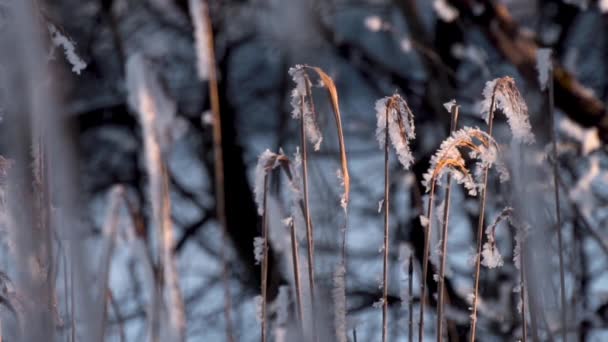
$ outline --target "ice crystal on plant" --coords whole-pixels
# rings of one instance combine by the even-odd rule
[[[431,189],[431,186],[435,183],[440,184],[441,179],[444,174],[449,173],[456,182],[463,185],[468,191],[469,195],[475,196],[481,185],[476,182],[473,176],[465,165],[465,161],[461,153],[460,149],[466,148],[469,149],[469,156],[477,160],[477,169],[490,168],[498,160],[498,146],[494,139],[486,133],[476,128],[465,127],[452,133],[452,135],[442,142],[436,153],[432,156],[429,169],[423,176],[422,183],[428,193]]]
[[[433,5],[435,12],[440,19],[446,22],[451,22],[455,20],[459,15],[459,11],[455,8],[450,5],[446,0],[434,0]]]
[[[501,222],[505,220],[509,220],[512,214],[513,210],[511,207],[505,207],[501,212],[495,219],[491,225],[486,228],[487,242],[483,246],[482,255],[482,260],[481,264],[489,268],[494,268],[503,266],[503,260],[501,255],[498,250],[496,242],[496,229]]]
[[[306,72],[306,67],[302,65],[297,65],[290,68],[289,73],[296,85],[291,94],[292,115],[294,119],[303,119],[303,122],[307,138],[314,146],[314,150],[319,151],[323,138],[317,123],[310,93],[310,81]]]
[[[540,86],[543,91],[547,89],[549,78],[549,76],[552,71],[552,63],[551,58],[552,50],[547,48],[539,48],[537,51],[536,67],[538,72],[538,78]]]
[[[409,141],[415,138],[415,133],[414,116],[407,103],[400,95],[396,94],[395,95],[378,100],[375,105],[377,124],[376,135],[380,148],[384,149],[386,141],[387,131],[387,114],[388,116],[388,136],[398,156],[398,158],[404,169],[408,169],[411,165],[414,159],[409,146]]]
[[[264,186],[266,176],[269,171],[275,168],[279,165],[279,155],[267,149],[258,157],[258,162],[256,167],[255,176],[255,184],[254,189],[255,201],[257,205],[258,213],[260,216],[264,214],[264,204],[263,202],[265,189]]]
[[[76,52],[75,43],[61,32],[53,25],[49,23],[48,28],[51,37],[51,41],[54,47],[59,47],[63,49],[66,58],[72,67],[72,71],[80,76],[82,70],[86,68],[87,64],[78,56]]]
[[[487,82],[482,93],[484,99],[481,103],[481,113],[484,120],[489,121],[493,98],[494,100],[495,109],[499,109],[505,114],[513,136],[515,141],[530,144],[534,143],[535,140],[529,120],[528,109],[526,104],[522,96],[516,86],[513,78],[507,76],[499,78]]]
[[[254,249],[254,257],[256,265],[260,265],[263,260],[264,254],[264,244],[265,246],[264,239],[261,237],[255,237],[253,241]]]

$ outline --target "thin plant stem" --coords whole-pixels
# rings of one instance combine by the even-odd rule
[[[527,327],[526,318],[525,311],[526,313],[525,296],[525,281],[524,262],[523,257],[524,259],[524,254],[523,249],[520,253],[520,276],[521,280],[520,291],[520,299],[522,303],[521,313],[522,317],[522,342],[527,342]]]
[[[388,136],[389,128],[389,105],[386,106],[385,123],[385,135],[384,158],[384,230],[383,253],[383,294],[382,301],[383,299],[382,314],[382,341],[386,342],[388,330],[388,299],[387,301],[388,293],[388,266],[389,244],[389,195],[390,190],[389,159],[389,134]]]
[[[268,215],[267,198],[268,180],[269,176],[266,172],[264,177],[263,204],[264,209],[263,216],[263,229],[262,233],[263,245],[263,255],[261,273],[262,312],[261,323],[261,341],[266,342],[267,338],[267,324],[266,320],[267,314],[267,291],[268,269]]]
[[[442,227],[442,251],[440,267],[439,282],[439,296],[437,318],[437,341],[440,342],[443,340],[443,309],[445,297],[445,273],[447,254],[448,226],[449,228],[449,216],[451,192],[452,178],[450,173],[447,177],[447,182],[444,199],[445,203],[444,207]],[[456,130],[459,112],[459,106],[454,104],[451,110],[452,115],[450,132],[454,132]]]
[[[213,123],[212,128],[213,134],[214,167],[216,202],[216,214],[222,229],[222,245],[220,248],[220,257],[222,265],[222,279],[224,294],[224,316],[226,324],[226,340],[230,342],[234,341],[231,316],[231,308],[232,306],[229,279],[229,269],[225,250],[228,242],[227,222],[225,204],[224,181],[224,167],[223,160],[222,137],[219,92],[216,70],[215,51],[215,45],[211,20],[206,2],[202,2],[203,10],[203,15],[207,17],[208,46],[209,56],[209,79],[208,86],[211,109],[213,116]]]
[[[70,263],[70,313],[71,311],[70,318],[71,327],[70,332],[70,338],[71,342],[75,342],[76,340],[75,311],[75,305],[74,282],[74,262],[71,258]],[[68,248],[73,248],[72,246]]]
[[[423,269],[421,280],[420,303],[419,332],[418,340],[421,342],[424,340],[424,306],[426,299],[426,283],[428,272],[429,253],[430,247],[430,241],[432,230],[432,225],[433,205],[435,190],[435,183],[436,182],[432,181],[427,210],[428,225],[426,228],[425,240],[422,269]]]
[[[311,320],[313,329],[312,333],[316,341],[316,321],[314,313],[315,311],[315,290],[314,267],[314,239],[312,226],[311,222],[309,202],[308,179],[308,157],[306,137],[306,132],[304,122],[304,111],[305,99],[302,95],[301,101],[302,105],[301,112],[302,112],[300,125],[301,131],[302,161],[301,167],[302,167],[303,192],[304,206],[304,218],[306,226],[307,242],[308,272],[310,294],[311,310],[312,314]],[[309,91],[307,86],[307,92]]]
[[[476,262],[474,286],[474,294],[472,308],[470,331],[470,342],[474,342],[476,335],[477,315],[477,311],[479,291],[479,283],[481,267],[481,256],[483,237],[485,215],[485,211],[487,195],[487,188],[489,168],[486,166],[483,171],[483,186],[480,190],[479,213],[477,232],[477,239]],[[488,121],[488,135],[492,136],[494,113],[496,105],[496,87],[495,87],[492,95]]]
[[[291,246],[292,248],[292,257],[294,276],[294,280],[296,296],[296,306],[299,324],[300,328],[304,327],[303,326],[303,315],[302,302],[301,281],[299,255],[299,250],[295,227],[293,220],[290,223]]]
[[[557,138],[555,132],[554,95],[553,73],[549,72],[548,88],[547,92],[549,102],[550,134],[552,142],[553,156],[553,169],[555,205],[557,224],[558,249],[559,257],[560,294],[561,304],[562,341],[567,342],[566,317],[567,317],[566,308],[565,282],[563,252],[562,225],[561,223],[560,200],[558,176],[559,171],[557,149]]]
[[[409,294],[408,303],[408,313],[409,317],[408,322],[409,326],[408,333],[408,341],[413,342],[413,257],[411,253],[409,257],[408,272],[408,296]]]

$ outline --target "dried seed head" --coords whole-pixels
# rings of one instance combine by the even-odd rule
[[[506,76],[504,77],[495,79],[487,82],[483,92],[483,97],[481,113],[484,120],[489,121],[491,111],[497,108],[501,110],[507,118],[514,140],[528,144],[532,144],[535,140],[529,120],[528,109],[524,100],[516,86],[513,78]],[[491,107],[494,100],[494,108]]]
[[[453,132],[451,136],[444,140],[435,155],[431,158],[430,167],[423,177],[422,183],[426,188],[427,193],[431,189],[431,185],[435,182],[439,183],[442,176],[447,172],[451,175],[456,182],[464,185],[470,195],[475,196],[477,192],[483,185],[477,182],[466,166],[465,161],[461,153],[460,149],[467,149],[471,158],[478,160],[477,167],[482,169],[491,166],[496,163],[499,149],[497,143],[491,136],[477,128],[464,127],[463,129]]]
[[[396,94],[395,95],[378,100],[375,105],[377,121],[376,137],[382,150],[385,146],[385,141],[387,134],[387,115],[388,117],[388,135],[401,163],[405,170],[409,168],[414,160],[409,145],[409,141],[415,139],[415,133],[414,116],[407,103],[400,95]]]

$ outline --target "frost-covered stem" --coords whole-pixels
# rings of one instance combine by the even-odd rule
[[[442,251],[440,267],[439,282],[439,294],[437,318],[437,341],[440,342],[443,340],[443,309],[445,297],[445,283],[444,279],[445,275],[445,270],[447,255],[447,247],[448,235],[449,217],[450,203],[452,179],[452,175],[448,173],[444,199],[445,203],[444,207],[442,227]],[[450,132],[452,133],[456,130],[459,111],[459,105],[454,104],[451,109],[452,118],[451,119],[451,127]]]
[[[525,276],[524,267],[524,253],[523,249],[520,253],[520,276],[521,280],[520,289],[520,298],[522,305],[521,309],[522,321],[522,342],[527,342],[527,327],[526,318],[525,311],[526,313],[525,296]]]
[[[418,338],[419,342],[423,342],[424,338],[424,307],[426,299],[426,283],[428,271],[429,255],[430,245],[430,241],[432,230],[432,225],[433,205],[435,190],[435,181],[431,179],[431,186],[428,205],[427,210],[428,226],[426,227],[425,240],[424,250],[423,255],[423,264],[422,268],[423,270],[421,280],[420,303],[419,332]]]
[[[220,248],[220,257],[222,265],[222,279],[224,294],[224,317],[226,324],[226,341],[233,342],[234,338],[232,329],[231,310],[232,305],[231,301],[229,269],[225,251],[228,241],[227,223],[225,205],[224,180],[224,170],[222,144],[222,139],[220,107],[219,92],[216,70],[215,49],[212,23],[209,17],[207,5],[203,1],[204,11],[203,15],[207,16],[208,47],[209,59],[209,68],[208,73],[209,79],[208,86],[211,109],[213,116],[212,134],[213,138],[215,188],[216,198],[216,215],[222,229],[222,245]]]
[[[262,306],[261,329],[261,341],[266,342],[267,338],[267,322],[266,318],[267,304],[267,290],[268,268],[268,216],[267,197],[268,179],[269,177],[267,171],[264,176],[263,195],[263,205],[264,209],[262,221],[263,225],[262,237],[263,241],[263,257],[261,271],[261,284]]]
[[[74,267],[75,269],[74,263],[75,263],[73,259],[71,259],[70,262],[70,319],[70,338],[71,342],[76,342],[76,337],[75,314],[75,302],[74,283],[75,285],[74,278]],[[68,247],[71,248],[73,247]]]
[[[408,341],[413,342],[413,256],[411,252],[409,257],[408,272],[408,313],[409,317],[408,322],[409,327],[408,330]]]
[[[484,221],[487,191],[488,176],[489,170],[488,166],[485,166],[483,172],[483,185],[480,191],[479,214],[477,232],[476,268],[475,270],[474,291],[474,296],[472,306],[470,333],[470,342],[474,342],[476,336],[477,310],[479,290],[479,284],[481,265],[481,256],[483,241]],[[491,101],[488,120],[488,135],[492,137],[494,113],[496,105],[496,88],[495,86]]]
[[[301,282],[298,241],[295,229],[294,219],[290,223],[291,244],[292,250],[292,259],[293,265],[294,279],[296,298],[296,303],[298,319],[300,328],[304,327],[303,326],[303,316],[302,301]]]
[[[303,189],[304,205],[304,217],[306,226],[307,242],[308,270],[311,301],[311,306],[313,314],[312,321],[314,328],[316,320],[314,317],[315,297],[314,263],[314,240],[310,214],[308,184],[308,158],[306,136],[306,132],[304,120],[306,120],[302,114],[300,119],[302,155],[302,164],[301,162],[302,170]],[[305,97],[302,95],[301,102],[302,107],[300,112],[304,113]],[[316,333],[313,328],[313,334],[317,334]]]
[[[549,72],[548,91],[549,107],[550,129],[553,152],[553,170],[555,205],[557,225],[558,248],[559,258],[560,286],[561,311],[562,335],[562,341],[567,342],[566,317],[567,317],[566,310],[565,279],[564,271],[563,248],[562,230],[560,206],[560,200],[558,178],[559,166],[558,166],[557,143],[557,138],[555,132],[555,125],[553,79],[553,74]]]
[[[384,166],[384,230],[383,253],[383,290],[382,327],[382,341],[386,342],[387,338],[388,326],[387,318],[388,312],[388,303],[387,299],[388,293],[388,266],[389,244],[389,194],[390,190],[389,173],[389,114],[389,106],[387,106],[385,118],[385,127]]]

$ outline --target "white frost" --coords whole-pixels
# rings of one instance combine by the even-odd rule
[[[433,5],[435,12],[440,19],[446,22],[451,22],[455,20],[459,15],[459,11],[444,0],[434,0]]]
[[[255,176],[254,195],[256,204],[257,204],[258,213],[260,216],[264,214],[264,194],[266,190],[264,186],[266,176],[270,170],[275,169],[278,165],[278,155],[267,148],[258,158],[258,162],[256,167]]]
[[[315,151],[319,151],[323,138],[316,121],[315,112],[309,95],[310,93],[310,82],[305,70],[305,66],[301,65],[297,65],[289,69],[289,73],[296,85],[292,92],[291,97],[292,115],[294,119],[303,119],[304,126],[306,135],[308,139],[313,145]]]
[[[383,27],[383,22],[381,18],[379,16],[373,15],[374,16],[370,16],[366,17],[364,23],[366,28],[372,32],[376,32],[380,31]]]
[[[534,143],[535,140],[529,120],[527,105],[516,86],[513,78],[507,76],[499,78],[487,82],[482,93],[484,99],[481,101],[481,114],[484,120],[488,122],[490,115],[492,101],[493,95],[495,100],[495,109],[499,109],[505,114],[513,136],[515,141],[530,144]]]
[[[433,182],[440,184],[441,179],[444,174],[449,173],[458,184],[462,184],[471,196],[476,196],[478,188],[482,187],[476,181],[465,165],[465,161],[459,149],[463,147],[471,148],[474,145],[476,150],[469,151],[470,158],[477,159],[477,169],[491,167],[498,159],[498,146],[492,137],[477,128],[464,127],[463,129],[453,132],[451,136],[444,140],[435,154],[432,156],[429,169],[423,176],[422,184],[428,193],[431,189]]]
[[[63,50],[66,58],[72,67],[72,71],[80,76],[81,71],[85,69],[87,65],[76,53],[75,48],[75,43],[70,39],[64,35],[53,25],[49,23],[48,28],[51,37],[51,41],[54,47],[61,47]]]
[[[393,146],[404,169],[408,169],[412,164],[414,159],[409,146],[409,141],[415,139],[415,133],[414,116],[407,103],[400,95],[396,94],[392,96],[380,99],[376,102],[375,106],[377,121],[376,137],[378,141],[380,148],[384,149],[386,141],[387,116],[388,114],[388,135]]]
[[[536,67],[538,72],[538,78],[540,86],[543,91],[547,89],[548,85],[549,76],[553,69],[552,64],[551,58],[552,50],[547,48],[539,48],[537,51]]]
[[[254,237],[253,243],[254,247],[254,254],[255,264],[258,265],[263,261],[264,255],[264,244],[265,246],[264,239],[261,237]]]
[[[494,268],[503,266],[503,260],[501,255],[499,252],[495,243],[486,242],[483,246],[482,254],[482,259],[481,264],[489,268]]]

